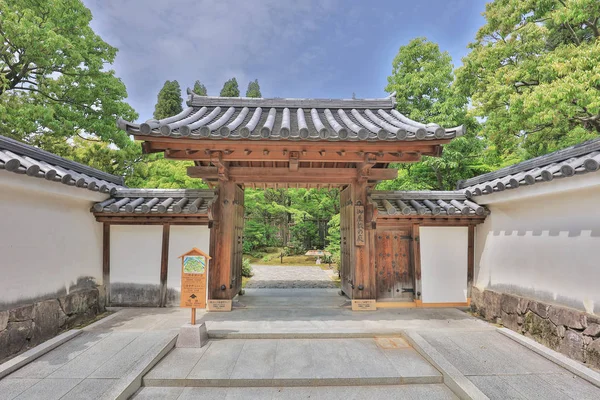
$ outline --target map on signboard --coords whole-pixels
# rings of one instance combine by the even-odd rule
[[[206,267],[206,257],[198,255],[185,255],[183,262],[183,272],[193,274],[204,274]]]

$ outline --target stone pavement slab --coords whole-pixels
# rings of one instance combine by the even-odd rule
[[[276,266],[252,265],[253,275],[246,285],[246,289],[265,288],[275,289],[296,288],[328,288],[335,289],[339,285],[331,279],[331,274],[317,266]]]
[[[152,360],[159,356],[163,348],[173,345],[177,330],[172,328],[179,319],[160,318],[163,312],[152,313],[147,310],[124,310],[117,315],[83,329],[82,333],[0,380],[0,400],[11,399],[99,399],[105,397],[111,399],[118,398],[122,392],[129,390],[136,380],[141,384],[141,374],[145,372],[144,368],[153,365]]]
[[[518,343],[495,331],[435,332],[421,332],[422,337],[436,349],[490,399],[600,399],[600,389]]]
[[[458,398],[443,384],[434,384],[422,385],[417,384],[413,385],[357,386],[350,387],[336,386],[306,387],[270,387],[240,388],[209,387],[167,388],[143,387],[133,400],[167,399],[188,400],[200,399],[205,400],[241,399],[246,400],[296,400],[317,399],[340,400],[358,400],[376,398],[418,400],[422,399],[439,400],[454,400]]]
[[[156,365],[144,378],[144,385],[149,386],[237,386],[241,387],[262,386],[288,386],[367,385],[417,383],[442,383],[442,375],[408,345],[400,348],[382,348],[374,338],[368,339],[250,339],[246,340],[232,339],[210,341],[207,350],[202,353],[196,349],[176,348]]]

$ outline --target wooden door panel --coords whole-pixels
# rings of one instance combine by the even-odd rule
[[[411,238],[407,231],[381,231],[376,233],[376,273],[377,291],[378,299],[405,299],[409,300],[413,298],[413,294],[411,290],[414,286],[410,250]]]

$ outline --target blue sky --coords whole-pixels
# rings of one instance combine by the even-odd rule
[[[485,21],[481,14],[485,8],[485,0],[174,0],[83,0],[93,13],[92,27],[106,42],[120,49],[113,67],[127,86],[129,102],[140,115],[139,121],[151,118],[157,95],[165,80],[178,80],[184,92],[198,79],[205,84],[210,95],[218,95],[225,80],[236,76],[243,96],[250,80],[259,79],[263,97],[351,98],[353,92],[360,98],[384,97],[387,77],[391,72],[391,63],[399,48],[415,37],[424,36],[440,45],[441,49],[449,52],[456,67],[468,51],[467,46]]]

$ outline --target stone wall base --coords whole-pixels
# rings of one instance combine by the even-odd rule
[[[0,363],[4,360],[35,346],[55,336],[61,332],[70,329],[79,324],[89,321],[105,310],[104,304],[104,286],[94,288],[90,288],[74,291],[67,295],[52,299],[43,300],[30,304],[7,310],[0,311]]]
[[[473,287],[472,291],[471,306],[472,311],[489,321],[501,324],[510,329],[535,340],[540,343],[573,359],[585,363],[594,368],[600,368],[600,316],[569,308],[546,303],[510,294],[497,292],[487,289],[483,291]]]

